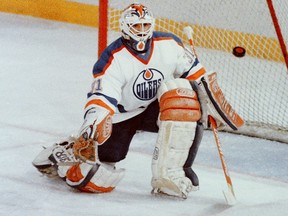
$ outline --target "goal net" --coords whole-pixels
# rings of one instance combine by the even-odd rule
[[[245,126],[239,132],[248,135],[271,139],[288,143],[288,62],[287,58],[288,26],[287,16],[288,12],[288,1],[284,0],[204,0],[187,0],[175,1],[153,0],[138,1],[147,6],[153,13],[156,18],[156,31],[171,32],[179,36],[188,47],[187,39],[183,32],[183,28],[188,25],[194,29],[194,45],[200,61],[208,71],[217,71],[219,83],[227,99],[246,122]],[[125,0],[109,0],[107,11],[105,7],[106,0],[100,0],[105,5],[100,5],[99,28],[99,53],[107,46],[106,39],[108,44],[120,36],[119,27],[119,18],[122,10],[132,2]],[[239,46],[245,48],[246,54],[242,57],[237,57],[232,53],[233,48]]]

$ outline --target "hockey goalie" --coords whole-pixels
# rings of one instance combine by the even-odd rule
[[[92,88],[88,95],[84,111],[84,121],[77,136],[68,138],[42,150],[31,163],[44,175],[60,177],[71,187],[84,192],[100,193],[111,192],[124,177],[125,169],[118,167],[118,162],[124,160],[128,152],[133,137],[137,131],[146,131],[158,133],[152,160],[152,178],[151,182],[153,195],[159,193],[183,198],[187,198],[189,192],[199,188],[199,180],[192,168],[202,137],[203,129],[209,127],[208,116],[213,116],[217,123],[217,128],[230,127],[235,131],[244,123],[225,98],[217,82],[216,72],[206,73],[204,68],[195,56],[185,48],[181,40],[173,34],[154,31],[155,20],[151,12],[146,6],[139,4],[132,4],[123,10],[120,20],[121,37],[114,41],[105,49],[93,68],[93,81]]]

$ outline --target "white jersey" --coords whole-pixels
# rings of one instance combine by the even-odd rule
[[[99,59],[94,66],[93,71],[94,80],[91,92],[88,93],[88,100],[84,110],[87,110],[94,106],[100,106],[104,107],[114,114],[113,119],[113,123],[120,122],[135,116],[146,110],[147,106],[157,99],[157,90],[162,82],[173,78],[184,77],[190,80],[196,79],[205,73],[203,66],[199,63],[198,59],[185,49],[180,39],[173,34],[160,32],[154,32],[152,39],[151,46],[146,53],[142,54],[134,52],[126,46],[120,38],[115,41],[106,48]]]

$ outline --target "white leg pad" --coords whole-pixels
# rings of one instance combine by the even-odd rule
[[[125,169],[116,169],[115,166],[110,164],[106,163],[97,162],[96,164],[81,163],[78,167],[78,171],[82,172],[81,173],[81,177],[77,179],[77,178],[70,179],[71,175],[72,177],[78,174],[72,172],[69,174],[67,174],[66,182],[69,186],[80,189],[81,190],[97,193],[109,192],[113,190],[123,178],[125,173]]]
[[[196,126],[196,122],[165,121],[164,121],[159,121],[159,129],[158,136],[153,156],[152,165],[152,179],[151,184],[153,188],[153,191],[160,192],[170,195],[174,196],[178,196],[183,198],[187,198],[188,193],[193,190],[193,186],[190,179],[186,177],[183,170],[183,166],[188,156],[189,150],[193,142],[195,135]]]

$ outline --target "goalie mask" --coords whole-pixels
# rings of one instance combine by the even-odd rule
[[[151,38],[154,30],[155,20],[151,12],[144,5],[138,4],[132,4],[126,8],[123,12],[120,19],[120,27],[122,34],[122,36],[124,43],[137,52],[146,52],[149,48],[151,44]]]

